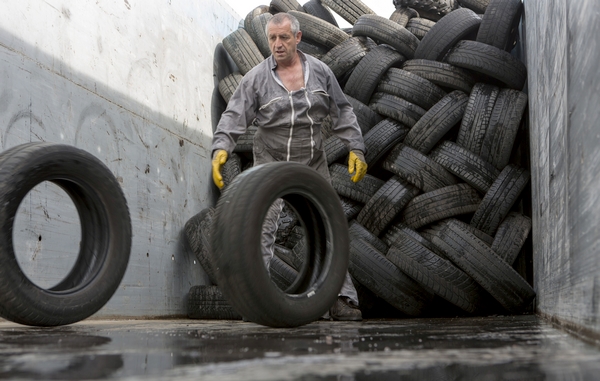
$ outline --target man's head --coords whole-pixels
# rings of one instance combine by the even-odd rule
[[[266,32],[271,52],[278,63],[290,62],[296,55],[296,48],[298,43],[300,42],[302,33],[299,29],[299,22],[295,17],[287,13],[276,13],[269,21],[266,26]]]

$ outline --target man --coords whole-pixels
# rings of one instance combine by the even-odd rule
[[[320,129],[323,120],[327,115],[331,115],[334,133],[345,143],[349,150],[349,172],[354,182],[360,181],[366,173],[367,167],[364,157],[365,146],[357,120],[334,75],[324,63],[296,49],[302,35],[296,18],[286,13],[278,13],[267,23],[266,30],[272,55],[247,73],[232,96],[214,134],[212,146],[213,157],[212,164],[214,182],[219,188],[223,187],[221,168],[234,148],[238,137],[243,134],[250,122],[258,127],[253,144],[254,165],[277,161],[291,161],[303,163],[313,168],[331,182]],[[329,312],[334,320],[362,320],[356,292],[348,273],[340,296]],[[280,199],[270,207],[263,228],[262,246],[263,258],[267,267],[273,254],[277,222],[283,203]]]

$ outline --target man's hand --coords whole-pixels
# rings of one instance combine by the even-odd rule
[[[367,165],[364,156],[362,152],[358,150],[351,150],[349,154],[348,170],[350,174],[356,172],[354,176],[350,179],[356,183],[363,179],[367,171]]]
[[[212,164],[212,172],[213,180],[216,186],[220,189],[222,189],[224,185],[222,176],[221,171],[222,166],[226,163],[228,156],[227,151],[221,149],[217,150],[213,153]]]

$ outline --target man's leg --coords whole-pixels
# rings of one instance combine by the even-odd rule
[[[339,294],[339,297],[331,308],[329,312],[330,317],[334,320],[349,321],[362,321],[362,316],[359,306],[357,292],[353,284],[348,272],[346,272],[346,277]]]
[[[270,267],[270,262],[274,254],[274,248],[278,226],[278,222],[279,216],[283,207],[283,199],[277,199],[270,207],[263,223],[261,239],[261,246],[264,264],[268,272]]]

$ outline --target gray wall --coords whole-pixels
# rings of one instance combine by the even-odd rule
[[[129,205],[133,228],[133,242],[129,266],[118,292],[96,316],[164,316],[185,314],[185,296],[191,285],[206,283],[206,275],[193,256],[183,250],[181,232],[186,221],[214,200],[214,187],[210,178],[209,152],[216,101],[215,84],[226,67],[220,67],[219,41],[238,26],[239,18],[223,0],[131,0],[109,1],[55,0],[0,1],[0,150],[31,141],[46,141],[74,145],[93,153],[111,169],[121,184]],[[73,205],[64,192],[49,182],[34,188],[21,205],[14,227],[15,248],[21,268],[39,285],[49,288],[66,275],[75,258],[80,238],[79,221]]]
[[[600,12],[597,0],[525,0],[526,55],[528,68],[529,104],[532,176],[534,282],[537,293],[537,311],[563,324],[585,329],[592,334],[600,334],[600,110]]]

